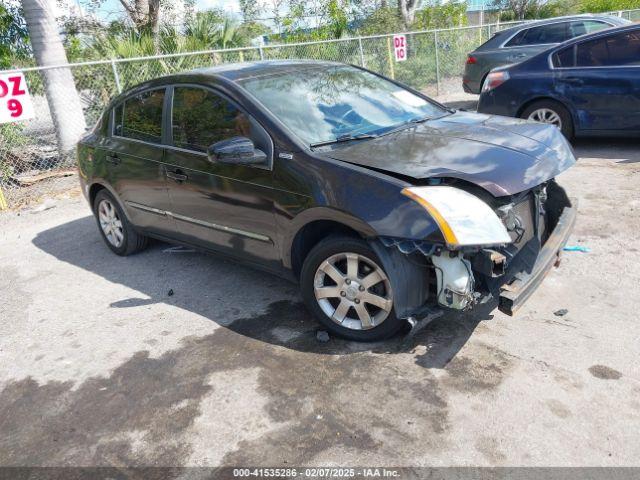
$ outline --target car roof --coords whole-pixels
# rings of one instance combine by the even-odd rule
[[[157,88],[173,83],[195,83],[213,86],[217,84],[235,85],[237,81],[249,78],[254,78],[309,69],[323,69],[338,66],[348,66],[344,63],[327,61],[303,60],[263,60],[254,62],[228,63],[195,69],[162,76],[131,86],[111,100],[107,108],[110,108],[125,98],[145,90]]]
[[[308,68],[326,68],[345,64],[337,62],[308,60],[262,60],[260,61],[224,64],[216,66],[195,69],[184,73],[191,74],[208,75],[222,77],[228,80],[235,81],[247,78],[251,78],[276,74],[286,73]]]
[[[338,62],[307,60],[263,60],[254,62],[228,63],[195,69],[162,76],[140,83],[128,88],[112,100],[111,104],[115,104],[124,98],[145,90],[151,89],[173,83],[187,83],[191,82],[211,85],[216,84],[234,84],[238,81],[248,78],[254,78],[309,69],[321,69],[338,66],[345,66],[346,64]]]
[[[627,20],[613,15],[597,14],[582,14],[578,15],[575,15],[556,17],[546,19],[531,21],[497,32],[502,35],[537,26],[575,20],[605,20],[622,25],[630,22]]]
[[[583,14],[579,15],[574,15],[550,18],[541,20],[531,21],[527,21],[506,29],[498,31],[488,40],[473,51],[480,52],[492,50],[498,48],[504,43],[506,38],[514,36],[519,32],[538,26],[550,25],[557,23],[584,20],[593,20],[606,22],[615,26],[626,25],[631,23],[630,21],[616,16],[600,14]]]
[[[586,40],[614,34],[627,31],[632,31],[640,29],[640,24],[632,23],[632,24],[613,27],[585,34],[568,40],[561,44],[554,47],[555,48],[559,48],[584,41]]]
[[[573,38],[562,43],[551,47],[536,55],[522,62],[497,68],[494,70],[509,70],[512,68],[527,68],[528,65],[535,64],[540,57],[548,57],[553,53],[567,47],[581,42],[624,32],[640,30],[640,24],[633,23],[629,25],[619,26],[601,30]]]

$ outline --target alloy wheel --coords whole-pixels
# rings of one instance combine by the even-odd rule
[[[122,222],[115,207],[109,200],[104,199],[100,201],[98,208],[98,215],[100,226],[106,238],[114,247],[119,248],[122,244],[124,240],[124,234]]]
[[[386,320],[391,312],[393,304],[391,287],[388,278],[382,268],[365,256],[350,252],[346,252],[333,255],[321,263],[316,271],[314,278],[314,293],[318,304],[324,313],[336,323],[351,330],[366,330],[376,327]]]
[[[560,129],[562,129],[562,122],[561,118],[559,114],[553,110],[546,108],[540,108],[532,111],[528,117],[528,119],[536,121],[542,123],[552,124],[556,126]]]

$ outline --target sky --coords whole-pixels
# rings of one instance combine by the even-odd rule
[[[197,0],[196,5],[197,10],[206,10],[216,8],[222,9],[230,13],[240,13],[240,9],[238,0]]]
[[[221,9],[229,13],[240,15],[239,0],[196,0],[196,11],[215,9]],[[98,11],[97,14],[100,19],[109,21],[117,18],[124,12],[119,0],[105,0],[104,2]],[[67,0],[67,2],[71,3],[75,0]]]

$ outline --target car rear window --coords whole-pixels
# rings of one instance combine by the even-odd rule
[[[603,29],[611,27],[611,25],[600,21],[588,20],[584,20],[580,21],[574,21],[569,24],[569,38],[575,38],[575,37],[598,31]]]
[[[127,99],[115,109],[114,122],[114,134],[122,137],[140,140],[155,143],[161,143],[162,139],[162,117],[165,89],[157,89],[138,94]]]

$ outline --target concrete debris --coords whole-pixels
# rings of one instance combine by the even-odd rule
[[[56,207],[56,201],[52,199],[47,199],[39,205],[28,211],[33,214],[42,212]]]
[[[330,338],[328,333],[327,331],[319,330],[318,332],[317,330],[316,338],[319,342],[324,343],[329,342]]]

